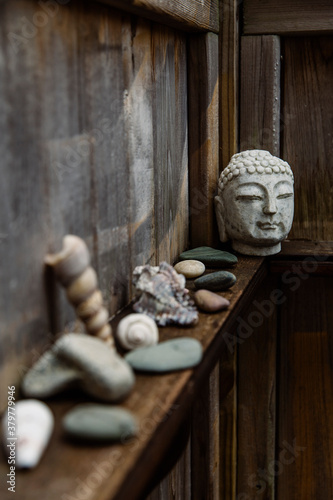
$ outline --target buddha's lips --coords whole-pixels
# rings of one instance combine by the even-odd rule
[[[258,225],[260,229],[265,230],[273,230],[277,229],[279,224],[278,223],[262,222],[259,221],[257,224]]]

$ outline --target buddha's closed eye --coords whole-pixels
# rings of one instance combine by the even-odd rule
[[[279,194],[277,197],[277,199],[285,199],[293,197],[293,193],[282,193],[284,194]]]
[[[243,201],[248,201],[263,200],[263,196],[259,195],[250,194],[252,195],[247,195],[243,194],[245,195],[240,195],[236,196],[236,200]]]

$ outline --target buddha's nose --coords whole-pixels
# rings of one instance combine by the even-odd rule
[[[268,215],[272,215],[276,213],[277,212],[276,201],[274,196],[268,196],[264,207],[263,210],[264,214]]]

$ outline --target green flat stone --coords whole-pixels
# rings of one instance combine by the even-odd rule
[[[194,338],[179,338],[163,342],[156,345],[137,349],[128,353],[125,357],[126,361],[137,371],[156,372],[162,373],[190,368],[197,365],[201,361],[202,355],[202,347],[199,341]]]
[[[105,405],[93,404],[88,403],[79,405],[65,415],[62,422],[63,428],[67,435],[77,439],[95,441],[106,441],[123,440],[136,435],[138,427],[137,422],[130,412],[122,408]]]
[[[231,287],[236,283],[236,276],[228,271],[219,271],[197,278],[194,282],[196,289],[206,289],[212,291],[221,291],[226,290]]]
[[[197,260],[203,263],[208,267],[229,267],[235,265],[238,261],[236,256],[228,252],[204,246],[186,251],[180,254],[179,257],[180,261],[187,260]]]

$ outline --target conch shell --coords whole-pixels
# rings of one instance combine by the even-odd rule
[[[17,437],[13,431],[12,438],[9,434],[10,423],[7,419],[12,415],[9,411],[5,413],[2,424],[3,430],[3,435],[7,437],[5,442],[7,453],[10,453],[11,447],[9,447],[9,443],[15,443],[12,445],[16,450],[16,455],[15,462],[17,468],[33,468],[38,464],[50,439],[54,426],[54,418],[52,412],[46,404],[40,401],[32,399],[27,399],[16,402],[15,409],[15,427],[12,423],[12,428],[16,427]],[[8,457],[12,457],[11,453]]]
[[[157,344],[159,339],[158,329],[154,320],[145,314],[129,314],[120,321],[117,328],[117,338],[122,347],[127,350],[132,350],[137,348],[149,346]]]
[[[75,308],[77,316],[84,322],[87,332],[100,338],[110,345],[114,345],[111,326],[108,321],[109,314],[103,303],[102,293],[98,288],[98,282],[96,272],[90,265],[90,256],[89,251],[84,241],[80,238],[74,235],[66,235],[63,240],[63,249],[59,253],[53,254],[48,254],[45,259],[45,263],[53,267],[56,275],[60,282],[66,289],[66,294],[69,301]]]
[[[148,265],[136,267],[133,273],[133,282],[138,292],[139,298],[133,307],[136,312],[144,313],[153,318],[159,326],[164,326],[168,324],[192,325],[198,323],[198,312],[185,286],[185,278],[182,274],[178,274],[173,267],[166,262],[162,262],[159,266],[152,266]]]

